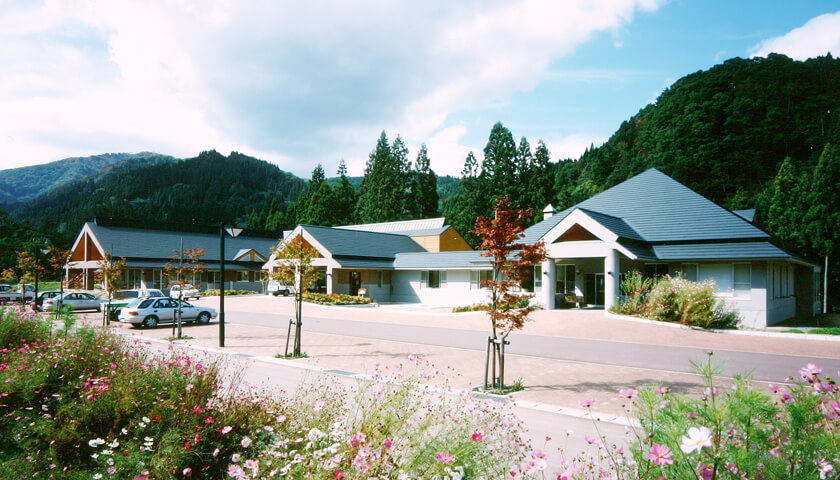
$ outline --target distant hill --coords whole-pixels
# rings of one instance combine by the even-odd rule
[[[192,159],[174,160],[168,157],[149,160],[149,164],[139,168],[130,168],[126,165],[117,165],[79,180],[62,185],[31,201],[10,208],[9,216],[18,221],[25,221],[37,230],[54,232],[67,239],[76,235],[84,222],[92,220],[96,216],[131,219],[148,223],[161,222],[208,225],[224,221],[244,225],[251,210],[266,203],[271,197],[283,202],[293,201],[306,185],[304,181],[270,163],[235,152],[226,157],[215,151],[206,151]]]
[[[148,152],[143,152],[134,154],[122,153],[111,153],[86,157],[74,157],[38,165],[10,169],[0,170],[0,204],[6,203],[10,204],[29,201],[60,185],[78,180],[114,165],[129,161],[156,157],[161,158],[159,154]]]

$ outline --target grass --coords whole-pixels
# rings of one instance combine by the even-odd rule
[[[193,339],[193,337],[188,335],[182,335],[181,337],[175,336],[170,336],[165,338],[165,339],[170,341],[181,340],[186,340]]]
[[[308,358],[308,354],[306,352],[302,352],[300,355],[288,354],[277,353],[274,357],[274,358],[295,359],[304,358]]]
[[[524,390],[525,388],[522,383],[522,379],[518,379],[512,384],[506,385],[502,388],[490,388],[490,389],[479,387],[477,387],[473,390],[480,391],[486,393],[498,395],[505,395],[513,393]]]
[[[824,327],[820,328],[815,328],[808,331],[807,333],[815,334],[834,335],[840,335],[840,327]]]

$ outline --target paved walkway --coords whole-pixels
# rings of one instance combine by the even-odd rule
[[[506,377],[508,383],[520,379],[526,389],[513,395],[518,404],[566,411],[574,414],[578,409],[578,400],[595,397],[597,411],[619,416],[623,414],[623,402],[618,397],[619,389],[655,384],[669,385],[674,391],[694,393],[701,391],[702,385],[696,375],[654,369],[621,367],[507,354]],[[840,358],[840,343],[802,338],[785,338],[713,333],[611,317],[601,311],[537,311],[522,333],[536,335],[607,340],[645,344],[693,347],[703,349],[802,355],[815,357]],[[452,386],[462,388],[480,384],[483,378],[484,352],[480,351],[358,337],[307,332],[305,322],[302,337],[303,349],[310,358],[286,361],[318,368],[357,373],[371,373],[376,364],[405,364],[410,354],[423,356],[446,371]],[[290,298],[259,296],[237,297],[226,297],[226,312],[272,313],[281,315],[278,327],[259,327],[230,323],[226,325],[226,352],[246,357],[272,357],[285,349],[287,318],[293,317],[293,302]],[[483,312],[452,314],[441,308],[392,305],[377,307],[331,307],[303,304],[304,317],[330,318],[407,325],[420,325],[483,331],[488,331],[488,320]],[[184,334],[194,338],[180,341],[185,344],[210,349],[218,348],[218,323],[203,326],[185,325]],[[171,325],[153,329],[130,329],[127,325],[116,324],[123,332],[150,339],[163,339],[171,335]],[[211,297],[194,302],[218,307],[218,297]],[[516,342],[516,332],[509,339]]]

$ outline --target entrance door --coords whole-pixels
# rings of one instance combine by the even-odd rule
[[[361,275],[359,271],[350,271],[350,296],[354,296],[358,295],[359,288],[361,287]]]
[[[585,274],[584,281],[584,302],[588,305],[605,305],[605,281],[604,274]]]

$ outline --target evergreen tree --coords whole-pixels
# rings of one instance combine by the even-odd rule
[[[780,166],[778,173],[773,181],[769,201],[766,224],[768,229],[781,239],[801,249],[809,247],[805,229],[808,197],[810,190],[810,180],[808,176],[799,175],[791,157],[786,157]]]
[[[517,186],[517,167],[516,163],[517,153],[516,144],[510,131],[498,121],[492,128],[486,145],[484,149],[484,159],[482,163],[481,179],[483,180],[483,187],[488,195],[487,206],[482,215],[488,215],[492,209],[492,199],[506,195],[510,195],[512,201],[519,201]]]
[[[478,164],[473,152],[469,152],[465,162],[460,181],[461,187],[452,200],[446,204],[444,214],[455,230],[459,232],[471,246],[475,247],[479,240],[478,236],[471,232],[474,227],[475,220],[480,216],[486,216],[489,205],[482,188],[482,180],[478,170]]]
[[[297,223],[301,224],[320,225],[330,226],[332,217],[332,199],[331,190],[326,180],[322,166],[319,163],[313,171],[309,184],[309,188],[302,194],[298,197],[297,206]]]
[[[537,212],[541,212],[548,204],[552,202],[553,191],[552,187],[555,179],[553,165],[550,161],[550,153],[544,142],[540,140],[537,145],[529,171],[529,177],[527,186],[527,190],[529,199],[525,206],[533,208]],[[542,216],[536,215],[536,220],[540,220]]]
[[[344,160],[341,161],[337,172],[339,176],[338,182],[332,190],[332,195],[333,225],[348,225],[353,224],[354,220],[353,215],[357,200],[357,193],[347,177],[347,170]]]
[[[807,231],[815,251],[823,255],[832,255],[838,252],[840,245],[840,145],[830,144],[825,145],[814,171],[807,218],[808,226]]]
[[[369,223],[395,221],[402,218],[405,204],[409,167],[407,159],[407,149],[399,135],[394,141],[393,145],[389,146],[385,132],[383,131],[366,165],[365,174],[359,189],[359,199],[356,211],[356,218],[363,223]]]
[[[437,217],[439,214],[438,204],[439,200],[437,190],[437,179],[435,173],[430,167],[430,162],[425,144],[423,144],[418,153],[414,169],[411,173],[410,193],[407,207],[411,218],[420,219]]]

